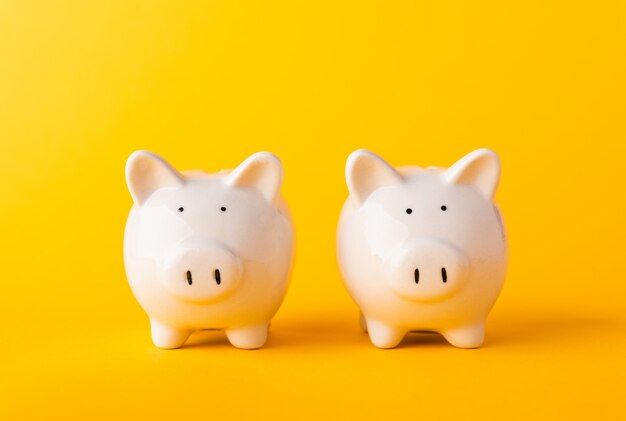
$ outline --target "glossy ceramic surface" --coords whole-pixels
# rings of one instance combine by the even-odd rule
[[[159,348],[176,348],[182,346],[192,331],[206,329],[224,330],[230,342],[238,348],[252,349],[261,347],[265,343],[269,324],[280,305],[286,292],[291,272],[294,249],[294,229],[288,209],[280,196],[283,174],[282,164],[275,155],[264,152],[253,154],[234,170],[210,174],[199,171],[179,172],[157,155],[144,151],[137,151],[129,157],[126,168],[127,183],[134,202],[127,221],[124,242],[124,257],[127,275],[133,293],[150,318],[153,342]]]
[[[495,152],[482,148],[469,154],[447,169],[411,167],[394,168],[374,153],[364,150],[354,151],[347,160],[346,179],[350,195],[343,208],[338,227],[337,249],[340,268],[348,291],[361,310],[361,324],[375,346],[385,348],[397,347],[408,331],[432,331],[441,333],[452,345],[464,348],[479,347],[483,342],[485,320],[500,292],[505,276],[507,261],[507,239],[500,212],[492,201],[500,179],[500,162]]]

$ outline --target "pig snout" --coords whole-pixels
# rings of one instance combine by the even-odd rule
[[[242,264],[239,258],[225,246],[211,241],[192,240],[183,242],[173,248],[170,255],[163,264],[161,272],[163,283],[167,290],[177,297],[188,301],[205,302],[218,300],[224,298],[236,288],[242,275]]]
[[[468,271],[468,261],[465,255],[455,246],[442,240],[432,239],[425,239],[410,243],[401,248],[387,264],[387,275],[391,288],[400,296],[407,299],[417,301],[436,301],[444,299],[452,295],[460,289],[467,279]]]

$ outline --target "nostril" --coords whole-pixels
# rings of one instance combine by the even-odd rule
[[[442,279],[445,284],[447,281],[447,273],[445,267],[441,269]]]
[[[419,283],[419,270],[417,267],[414,272],[414,277],[416,285],[417,284]]]
[[[215,280],[218,286],[221,282],[221,275],[219,269],[215,269],[214,274]]]
[[[190,271],[188,270],[186,273],[186,275],[187,281],[189,285],[192,285],[192,275]]]

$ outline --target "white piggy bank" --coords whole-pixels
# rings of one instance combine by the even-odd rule
[[[279,193],[283,176],[282,164],[275,155],[264,152],[253,154],[234,170],[210,174],[198,171],[180,173],[158,156],[146,151],[137,151],[129,157],[126,168],[127,183],[134,202],[127,221],[124,242],[124,257],[127,275],[133,293],[150,318],[153,343],[159,348],[176,348],[182,346],[193,331],[204,329],[224,330],[230,343],[238,348],[253,349],[263,346],[266,341],[269,323],[277,311],[286,292],[291,272],[294,250],[294,230],[289,212]]]
[[[350,195],[342,210],[338,228],[338,261],[345,285],[361,311],[361,327],[368,332],[373,345],[382,348],[394,348],[409,331],[429,331],[441,333],[451,345],[463,348],[474,348],[483,344],[485,320],[502,287],[507,264],[507,240],[500,213],[492,201],[500,178],[500,163],[496,153],[483,148],[467,155],[448,169],[409,167],[395,169],[377,155],[365,150],[354,151],[347,160],[346,177]]]

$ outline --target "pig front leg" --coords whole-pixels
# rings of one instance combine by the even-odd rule
[[[484,338],[484,321],[473,325],[450,329],[440,332],[448,342],[454,346],[460,348],[478,348],[483,344]]]
[[[163,324],[154,320],[151,320],[151,332],[154,345],[163,349],[173,349],[181,347],[186,341],[192,332],[189,330],[184,330],[171,327]]]
[[[367,324],[365,317],[364,318],[362,311],[359,315],[359,324],[361,328],[364,333],[368,333]]]
[[[387,349],[396,347],[402,340],[406,334],[406,331],[393,326],[388,325],[379,321],[365,318],[367,330],[371,341],[376,347]]]
[[[226,329],[225,333],[230,343],[237,348],[244,349],[257,349],[262,347],[265,343],[267,339],[269,324],[269,322],[264,322],[258,325],[242,327],[231,329]]]

